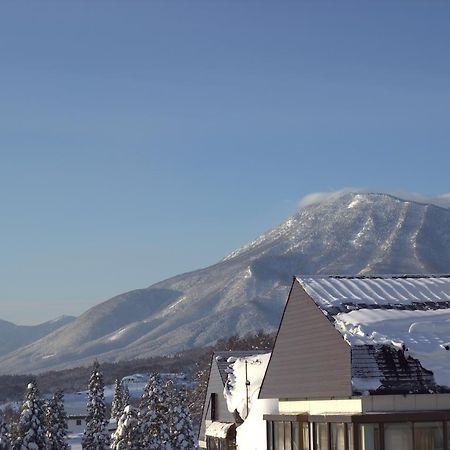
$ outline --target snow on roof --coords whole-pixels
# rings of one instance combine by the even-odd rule
[[[213,359],[215,360],[224,385],[227,382],[228,374],[231,371],[230,366],[231,363],[236,361],[239,358],[250,357],[258,355],[267,353],[267,350],[250,350],[248,351],[228,351],[214,352]]]
[[[207,436],[221,438],[226,438],[230,429],[236,424],[234,423],[229,423],[214,421],[206,426],[205,436],[206,435]]]
[[[392,360],[401,357],[394,352],[398,351],[405,356],[407,377],[414,378],[412,374],[414,361],[410,358],[420,362],[414,369],[417,376],[416,385],[409,383],[409,389],[418,390],[422,389],[433,390],[437,386],[423,383],[427,370],[434,374],[434,383],[443,387],[450,388],[450,276],[384,276],[382,277],[301,277],[297,280],[352,348],[352,361],[353,369],[362,362],[355,355],[363,355],[357,348],[362,346],[371,347],[370,354],[375,366],[370,381],[357,366],[358,377],[353,373],[352,382],[355,390],[365,391],[364,386],[383,385],[393,387],[395,376],[399,384],[398,369]],[[389,353],[380,351],[383,346],[391,349]],[[377,365],[380,370],[379,377],[374,374]],[[363,358],[366,366],[368,354]]]
[[[232,412],[237,411],[244,420],[251,409],[253,397],[255,393],[257,398],[270,357],[270,352],[266,353],[250,356],[236,358],[229,366],[229,371],[227,381],[224,390],[224,395],[227,402],[228,411]]]
[[[261,386],[270,358],[271,352],[267,352],[256,355],[233,357],[229,363],[229,368],[227,381],[224,390],[224,395],[227,403],[227,407],[230,412],[238,412],[244,422],[236,428],[236,440],[237,448],[259,450],[265,450],[267,447],[266,434],[266,423],[263,418],[265,414],[278,414],[278,401],[274,399],[263,400],[258,398]]]
[[[436,309],[440,307],[450,307],[450,275],[445,276],[412,276],[356,277],[302,277],[297,279],[309,295],[322,309],[333,312],[335,308],[343,310],[350,310],[354,308],[383,306],[404,308],[410,307],[416,309],[427,306]]]

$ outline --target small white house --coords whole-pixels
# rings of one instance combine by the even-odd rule
[[[233,351],[214,353],[212,360],[199,437],[199,447],[211,450],[266,450],[266,425],[263,418],[263,414],[274,414],[278,412],[278,402],[270,400],[259,400],[258,396],[262,380],[271,354],[266,351]]]
[[[79,434],[84,432],[86,425],[86,416],[85,414],[83,415],[67,415],[68,433],[71,434]]]

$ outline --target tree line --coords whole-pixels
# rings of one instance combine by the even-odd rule
[[[63,395],[62,391],[57,391],[50,400],[43,400],[40,396],[36,381],[31,381],[27,386],[26,392],[19,416],[15,422],[7,423],[2,412],[0,416],[0,450],[66,450],[70,448],[67,442],[67,417],[65,413]]]
[[[172,380],[163,381],[158,373],[152,374],[136,407],[130,404],[130,396],[126,385],[116,380],[114,395],[111,408],[111,419],[117,423],[117,427],[113,434],[109,436],[105,404],[103,379],[98,363],[95,363],[89,384],[89,395],[87,409],[86,427],[82,440],[82,448],[88,450],[193,450],[197,448],[193,425],[190,415],[186,394],[182,388],[177,387]]]
[[[117,424],[116,432],[111,437],[107,430],[107,409],[104,399],[104,379],[99,364],[95,363],[90,375],[87,425],[83,438],[83,448],[87,450],[103,450],[107,449],[122,450],[128,449],[151,450],[156,449],[163,450],[196,448],[193,429],[199,426],[206,390],[212,351],[271,349],[274,341],[274,333],[260,332],[242,337],[236,336],[220,339],[214,346],[186,351],[170,357],[160,357],[115,364],[102,364],[103,369],[108,375],[104,378],[111,383],[111,376],[119,374],[123,376],[138,372],[148,372],[148,366],[161,372],[186,372],[196,379],[196,388],[190,391],[186,391],[177,387],[171,380],[163,382],[155,370],[151,370],[154,374],[150,378],[143,395],[136,405],[131,404],[127,387],[116,379],[116,386],[110,413]],[[0,450],[67,450],[67,418],[64,410],[62,390],[58,389],[51,400],[45,401],[40,398],[36,380],[27,385],[23,404],[19,416],[7,408],[4,415],[0,413]],[[63,384],[71,385],[76,378],[76,386],[80,388],[79,377],[81,373],[88,374],[90,369],[81,368],[58,372],[50,372],[39,377],[39,382],[54,383],[62,373]],[[24,377],[2,376],[0,380],[0,385],[6,379],[10,381],[15,377],[22,381]],[[30,435],[38,442],[28,442]],[[71,371],[76,373],[75,377],[68,375]]]
[[[163,382],[159,374],[152,374],[136,407],[130,404],[130,397],[127,386],[117,380],[111,411],[112,424],[116,424],[116,429],[111,435],[108,427],[110,423],[105,402],[103,376],[99,363],[95,362],[89,379],[86,424],[82,439],[82,448],[86,450],[191,450],[196,448],[196,441],[185,391],[170,380]],[[28,384],[19,417],[15,422],[9,424],[0,415],[0,450],[66,450],[70,448],[67,441],[67,416],[64,409],[63,395],[62,391],[57,391],[50,400],[45,401],[40,396],[36,382],[32,381]]]

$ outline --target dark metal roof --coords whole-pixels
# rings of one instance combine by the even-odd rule
[[[419,361],[411,356],[405,355],[404,351],[385,345],[363,345],[352,347],[352,379],[356,378],[367,382],[367,386],[371,385],[371,381],[380,386],[376,388],[366,390],[372,394],[402,394],[427,393],[450,392],[450,389],[436,384],[434,379],[433,372],[423,368]],[[354,389],[354,394],[365,394],[360,390]]]

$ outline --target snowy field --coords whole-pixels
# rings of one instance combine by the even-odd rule
[[[68,436],[69,440],[68,438],[69,445],[71,445],[71,449],[74,450],[82,450],[81,443],[81,438],[82,434],[72,434]]]

